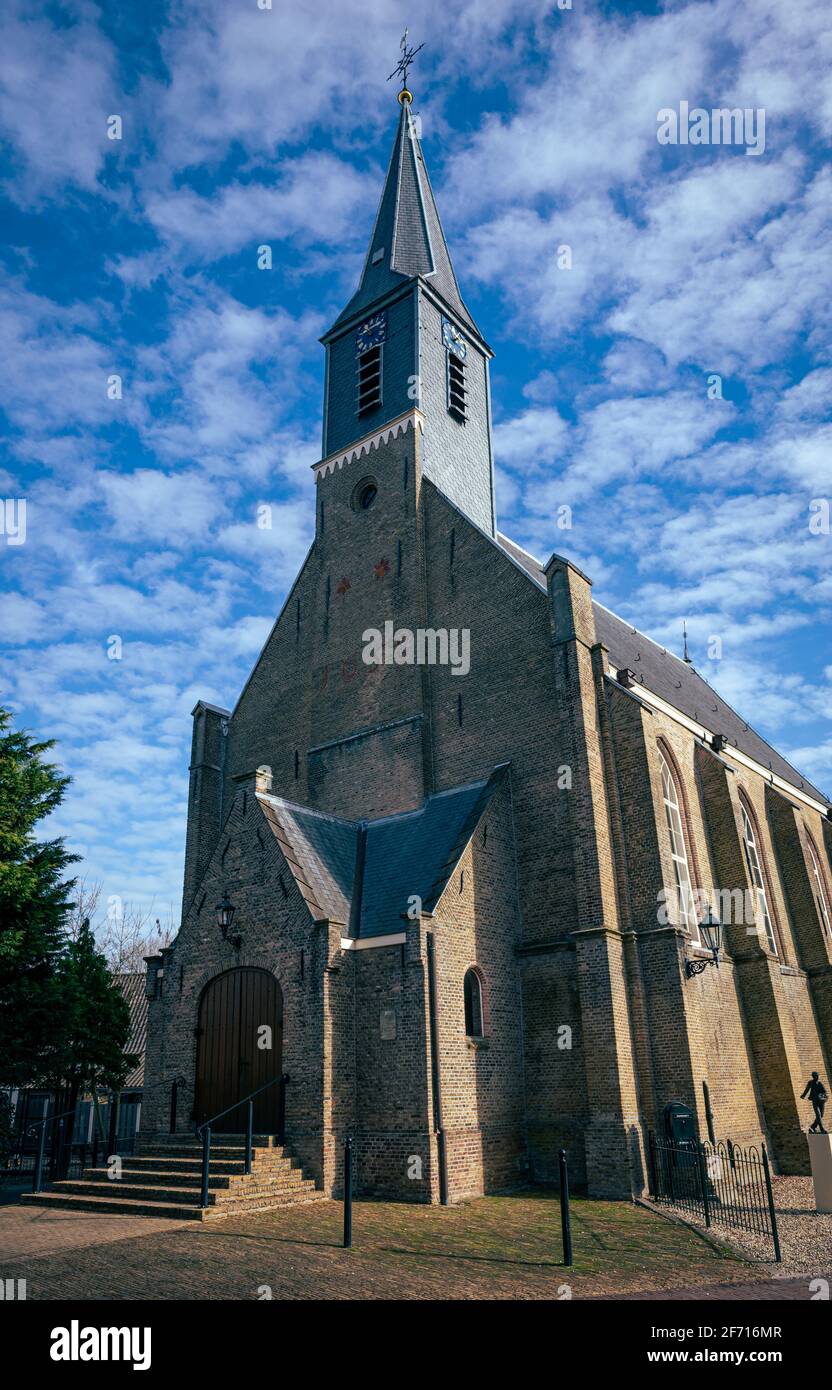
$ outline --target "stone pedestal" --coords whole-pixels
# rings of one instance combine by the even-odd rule
[[[832,1133],[810,1133],[806,1134],[808,1140],[816,1206],[817,1212],[832,1212]]]

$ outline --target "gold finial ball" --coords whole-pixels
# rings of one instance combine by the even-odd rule
[[[407,88],[403,88],[398,94],[397,100],[402,104],[406,102],[412,104],[413,100],[413,95]]]

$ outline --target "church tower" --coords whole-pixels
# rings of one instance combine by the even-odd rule
[[[495,524],[489,378],[490,351],[461,296],[428,177],[409,91],[400,92],[401,112],[387,176],[358,289],[322,341],[327,351],[322,454],[325,462],[398,425],[418,410],[424,438],[423,472],[482,529],[494,536]]]

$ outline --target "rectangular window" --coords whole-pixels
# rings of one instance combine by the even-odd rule
[[[464,423],[467,418],[467,392],[465,382],[465,363],[454,353],[448,350],[447,357],[447,376],[448,410],[454,417]]]
[[[379,344],[366,352],[358,358],[357,373],[357,412],[359,418],[370,413],[382,404],[381,383],[382,355],[382,345]]]

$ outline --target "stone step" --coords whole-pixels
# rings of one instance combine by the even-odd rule
[[[324,1194],[313,1188],[309,1190],[293,1190],[290,1194],[256,1195],[246,1201],[239,1201],[227,1207],[213,1206],[204,1209],[179,1203],[168,1203],[157,1200],[128,1199],[116,1197],[78,1195],[55,1190],[35,1194],[23,1192],[21,1199],[29,1204],[61,1209],[89,1211],[112,1215],[142,1215],[183,1220],[218,1220],[227,1216],[267,1210],[277,1207],[305,1204],[325,1200]]]
[[[143,1149],[133,1157],[140,1160],[151,1156],[173,1161],[179,1159],[201,1159],[203,1151],[201,1146],[196,1145],[166,1146],[159,1145],[152,1148]],[[245,1145],[217,1145],[211,1144],[211,1161],[230,1161],[243,1162],[245,1155]],[[252,1155],[266,1159],[288,1156],[285,1147],[281,1146],[266,1147],[262,1146],[253,1146]]]
[[[142,1215],[181,1219],[201,1219],[201,1209],[156,1201],[130,1201],[114,1197],[97,1196],[93,1197],[68,1194],[57,1190],[36,1193],[23,1193],[20,1200],[30,1205],[106,1213],[112,1215]]]
[[[146,1145],[135,1155],[122,1157],[121,1178],[113,1180],[106,1165],[85,1170],[82,1178],[54,1183],[49,1190],[38,1194],[24,1193],[21,1198],[31,1204],[113,1214],[147,1215],[204,1220],[287,1205],[325,1200],[312,1179],[305,1179],[301,1165],[283,1146],[272,1143],[272,1136],[257,1136],[270,1141],[253,1148],[251,1174],[244,1171],[245,1145],[232,1143],[212,1144],[208,1207],[201,1208],[202,1148],[194,1143]],[[222,1136],[232,1140],[241,1136]]]
[[[137,1143],[137,1153],[156,1152],[161,1148],[169,1148],[175,1152],[184,1149],[198,1148],[201,1153],[202,1143],[195,1133],[180,1136],[170,1135],[143,1138],[140,1133]],[[246,1134],[220,1133],[213,1131],[212,1136],[212,1151],[220,1147],[243,1148],[246,1141]],[[252,1136],[253,1147],[272,1149],[280,1146],[277,1135],[257,1133]]]
[[[206,1221],[218,1220],[235,1215],[245,1215],[287,1206],[304,1205],[327,1200],[323,1192],[314,1188],[309,1191],[304,1191],[272,1197],[267,1196],[255,1197],[245,1201],[214,1206],[198,1210],[199,1219]]]
[[[201,1162],[195,1160],[179,1161],[155,1159],[149,1156],[140,1163],[136,1160],[124,1160],[121,1171],[123,1176],[147,1177],[151,1174],[162,1175],[168,1183],[175,1184],[180,1182],[189,1183],[195,1178],[201,1179]],[[288,1157],[264,1162],[253,1161],[251,1173],[276,1176],[301,1170],[299,1162]],[[245,1176],[242,1164],[216,1163],[212,1161],[210,1167],[211,1182],[218,1177]],[[108,1180],[106,1168],[87,1168],[84,1175],[99,1176],[104,1180]]]
[[[182,1175],[186,1179],[192,1175],[201,1174],[201,1159],[193,1158],[174,1159],[157,1157],[154,1154],[122,1160],[122,1173],[133,1172],[139,1173],[150,1171],[167,1173],[172,1181],[178,1175]],[[216,1174],[225,1175],[238,1174],[243,1171],[243,1161],[216,1160],[212,1155],[210,1169],[212,1177]],[[89,1169],[90,1172],[106,1172],[105,1168]]]
[[[132,1172],[125,1171],[120,1179],[111,1179],[105,1170],[86,1169],[80,1179],[70,1179],[109,1188],[114,1194],[125,1188],[142,1187],[201,1191],[201,1174],[197,1172],[182,1174],[172,1174],[152,1171]],[[276,1173],[254,1171],[250,1174],[209,1175],[209,1191],[233,1191],[255,1187],[259,1189],[294,1187],[307,1181],[300,1167],[288,1168]]]
[[[106,1188],[107,1199],[160,1201],[167,1204],[178,1203],[194,1206],[200,1206],[201,1187],[172,1187],[143,1183],[128,1183],[121,1181]],[[209,1189],[209,1205],[223,1205],[228,1201],[235,1203],[255,1195],[260,1197],[277,1196],[297,1191],[314,1189],[314,1181],[302,1179],[294,1183],[263,1183],[257,1182],[236,1186],[232,1189]],[[78,1180],[68,1180],[53,1185],[52,1192],[96,1198],[106,1195],[101,1182]]]

